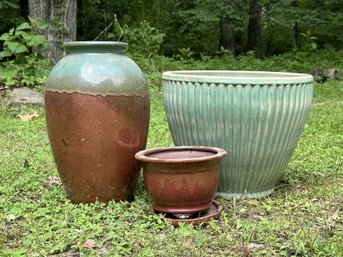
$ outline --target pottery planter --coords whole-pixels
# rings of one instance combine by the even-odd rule
[[[171,133],[176,145],[210,145],[225,149],[228,153],[221,163],[221,172],[218,193],[226,198],[239,197],[257,198],[266,196],[272,193],[275,185],[282,175],[295,149],[302,130],[309,114],[313,90],[313,79],[311,75],[294,73],[261,72],[243,71],[175,71],[163,73],[163,92],[165,108]]]
[[[148,130],[150,109],[148,88],[140,69],[126,54],[127,44],[120,42],[70,42],[64,44],[66,55],[54,68],[50,74],[47,82],[45,96],[46,123],[50,142],[55,162],[65,190],[68,197],[75,203],[90,203],[97,200],[106,202],[112,199],[117,200],[128,200],[132,199],[139,170],[139,166],[134,156],[136,152],[145,148]]]
[[[153,204],[152,208],[157,211],[176,214],[189,214],[207,209],[211,206],[212,200],[217,188],[220,170],[220,159],[225,156],[226,152],[222,149],[211,147],[205,147],[199,146],[197,147],[180,147],[158,148],[141,151],[136,154],[136,158],[142,163],[145,187],[152,200]]]

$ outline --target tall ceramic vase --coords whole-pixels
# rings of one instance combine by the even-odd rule
[[[266,196],[272,193],[275,185],[282,175],[295,149],[302,130],[309,114],[313,89],[313,80],[312,75],[293,73],[260,72],[238,71],[177,71],[163,73],[163,91],[165,107],[169,125],[175,145],[199,145],[220,147],[227,151],[227,156],[221,161],[221,172],[218,193],[226,198],[237,197],[258,198]]]
[[[150,109],[148,88],[140,69],[126,54],[127,44],[120,42],[69,42],[64,44],[66,55],[53,69],[49,76],[46,87],[45,98],[46,121],[49,138],[55,162],[67,196],[75,203],[90,203],[97,200],[106,202],[112,199],[117,200],[132,200],[139,169],[139,165],[135,159],[135,153],[145,148],[147,139]]]

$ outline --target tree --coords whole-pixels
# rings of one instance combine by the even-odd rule
[[[261,15],[262,9],[261,5],[258,0],[251,0],[250,2],[250,6],[249,13],[250,15],[248,27],[248,48],[249,50],[253,50],[256,58],[261,58],[263,54],[262,55],[261,38]]]
[[[212,5],[216,4],[216,9],[221,10],[218,13],[220,20],[219,26],[220,28],[220,47],[229,50],[231,54],[235,55],[240,53],[246,49],[242,49],[242,33],[244,30],[244,20],[247,15],[247,0],[223,0],[221,1],[215,1]]]
[[[227,15],[226,15],[220,19],[220,44],[223,48],[228,50],[232,55],[235,55],[236,53],[236,35],[233,24],[232,23]]]
[[[36,32],[46,35],[48,43],[49,48],[46,50],[41,50],[40,53],[44,56],[49,59],[50,62],[55,63],[59,61],[63,56],[63,42],[68,41],[72,41],[76,40],[76,24],[77,4],[77,0],[29,0],[29,14],[33,19],[46,22],[48,25],[46,29],[42,31],[36,28]]]

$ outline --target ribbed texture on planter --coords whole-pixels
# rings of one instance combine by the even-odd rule
[[[214,83],[203,81],[193,81],[164,77],[163,90],[165,107],[171,132],[176,145],[201,145],[221,147],[227,151],[227,156],[221,161],[221,174],[219,184],[219,194],[225,197],[263,197],[272,193],[274,186],[282,175],[295,149],[309,113],[312,97],[312,78],[294,83],[277,83],[273,81],[266,83],[257,82],[248,84],[238,83],[227,83],[218,81]]]

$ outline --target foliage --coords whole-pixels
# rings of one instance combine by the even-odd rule
[[[69,28],[67,27],[65,23],[61,17],[64,17],[66,12],[66,8],[65,6],[61,6],[61,7],[56,9],[56,13],[54,17],[51,20],[51,24],[50,28],[53,30],[56,37],[56,42],[58,47],[62,47],[65,39],[69,32]]]
[[[143,21],[145,16],[139,13],[142,6],[142,0],[134,1],[125,0],[123,1],[97,0],[85,0],[78,3],[78,10],[77,29],[78,33],[77,38],[79,40],[92,40],[96,38],[113,20],[115,13],[119,19],[120,23],[124,25],[126,24],[132,26],[138,23]],[[153,13],[148,8],[149,13]],[[117,40],[118,36],[114,38]]]
[[[300,33],[301,37],[302,35],[303,40],[302,44],[301,49],[306,52],[315,51],[316,51],[318,47],[316,41],[319,38],[312,36],[312,35],[310,31],[305,32],[307,33]]]
[[[113,21],[113,15],[116,14],[122,24],[130,28],[137,28],[141,22],[146,21],[150,27],[160,29],[165,36],[162,45],[162,53],[168,56],[174,56],[179,54],[180,50],[189,48],[195,58],[204,55],[213,56],[222,45],[221,39],[223,35],[220,29],[222,20],[230,23],[235,33],[234,39],[238,55],[247,51],[247,31],[249,16],[249,5],[251,1],[201,0],[182,1],[178,0],[141,0],[133,1],[86,0],[79,2],[78,13],[78,40],[92,40]],[[283,53],[306,44],[306,37],[302,37],[301,34],[306,34],[309,30],[313,36],[318,38],[315,43],[319,48],[328,46],[341,48],[342,38],[342,26],[341,5],[333,1],[317,1],[289,0],[285,1],[259,0],[263,8],[262,17],[262,30],[263,52],[270,55]]]
[[[21,16],[21,12],[19,2],[19,0],[0,0],[0,34],[1,34],[8,30],[8,28],[21,23],[24,22],[25,18]]]
[[[221,29],[222,25],[228,23],[235,33],[231,40],[235,46],[237,55],[243,54],[248,51],[247,34],[249,15],[249,6],[252,1],[244,0],[192,0],[188,1],[174,0],[138,0],[134,1],[84,0],[78,2],[78,11],[77,22],[78,40],[94,40],[112,21],[115,13],[121,24],[130,31],[137,31],[142,25],[146,32],[139,36],[149,35],[146,24],[157,31],[151,35],[159,35],[164,34],[161,50],[164,55],[173,56],[180,54],[180,49],[189,49],[193,53],[192,58],[201,58],[201,55],[214,56],[220,47],[225,46],[222,39],[225,33]],[[283,1],[267,0],[258,0],[262,7],[262,19],[261,23],[262,39],[262,52],[269,56],[299,49],[312,51],[316,49],[328,48],[341,49],[343,44],[343,7],[342,0],[337,1],[331,0],[322,1],[308,0],[287,0]],[[0,33],[12,26],[18,26],[26,17],[27,7],[23,1],[0,0]],[[65,27],[53,20],[55,29],[62,35],[67,31]],[[146,36],[144,45],[157,45],[155,37],[150,44]],[[117,39],[117,37],[110,38],[106,33],[104,39]],[[135,35],[127,35],[131,38],[135,38]],[[309,42],[310,37],[315,38]],[[62,13],[66,10],[58,10]],[[142,47],[137,51],[142,51]]]
[[[43,48],[47,47],[45,36],[33,34],[30,23],[24,22],[15,28],[11,28],[8,32],[1,35],[0,40],[3,41],[3,49],[0,53],[0,60],[2,61],[0,67],[1,71],[0,78],[0,82],[6,86],[16,86],[20,85],[31,86],[44,83],[47,78],[47,74],[49,67],[47,62],[39,57],[33,48]],[[42,28],[47,25],[32,21],[35,26]]]
[[[156,17],[156,15],[149,11],[151,7],[150,4],[154,5],[153,0],[149,5],[148,1],[135,1],[134,3],[131,1],[91,1],[87,0],[81,2],[81,8],[79,8],[78,31],[78,40],[90,40],[96,38],[103,31],[105,36],[101,39],[116,41],[120,39],[130,44],[129,45],[129,51],[139,53],[146,58],[150,55],[154,55],[159,52],[165,35],[157,26],[152,26],[149,21],[146,20],[148,12],[152,18],[152,16]],[[113,29],[104,30],[115,20],[113,15],[117,16],[123,30],[123,36],[117,24],[113,24]],[[142,14],[144,5],[148,9]]]
[[[107,27],[107,19],[108,17],[106,11],[107,4],[101,5],[99,0],[94,1],[90,0],[86,0],[79,3],[77,10],[77,40],[92,40],[98,36],[101,31]],[[104,9],[100,9],[102,6]]]
[[[124,41],[128,43],[130,48],[130,51],[142,54],[142,55],[147,57],[152,55],[156,55],[160,49],[163,41],[164,35],[161,31],[156,28],[150,26],[147,21],[143,21],[132,27],[127,26],[126,24],[123,28],[124,32],[123,37]]]
[[[317,50],[319,51],[306,52],[299,50],[294,51],[275,56],[269,57],[263,60],[255,59],[254,54],[251,52],[241,55],[236,58],[225,51],[218,51],[216,56],[214,57],[203,56],[203,60],[199,60],[192,58],[186,49],[182,56],[174,57],[177,59],[158,55],[148,59],[136,53],[130,53],[131,58],[138,64],[146,75],[147,80],[154,86],[161,87],[161,72],[169,70],[250,70],[290,72],[298,72],[307,73],[314,68],[334,68],[338,70],[340,76],[343,76],[343,66],[342,61],[343,55],[343,51]]]
[[[192,56],[194,55],[194,52],[191,51],[189,47],[187,48],[181,48],[179,49],[179,53],[173,56],[175,57],[175,58],[179,60],[188,62],[192,62],[193,60]]]
[[[201,52],[213,52],[217,50],[219,39],[218,35],[219,31],[219,18],[209,8],[205,8],[196,1],[176,1],[175,6],[170,14],[168,26],[169,28],[166,39],[166,45],[164,46],[164,50],[167,54],[174,53],[183,49],[190,48],[191,51],[199,54]],[[173,29],[174,33],[169,30]]]
[[[330,47],[341,48],[343,41],[343,30],[342,1],[321,1],[289,0],[283,1],[265,0],[261,0],[264,7],[264,23],[263,27],[264,39],[268,54],[273,54],[288,51],[294,48],[300,48],[308,39],[308,37],[300,37],[301,33],[306,33],[311,32],[311,36],[317,38],[316,43],[318,47]]]

